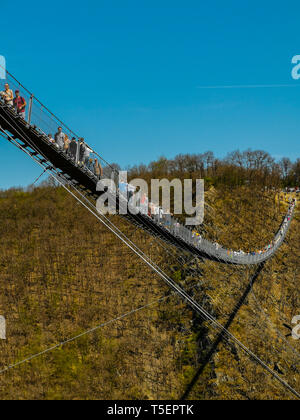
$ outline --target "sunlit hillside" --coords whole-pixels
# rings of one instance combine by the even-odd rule
[[[204,359],[219,332],[197,316],[182,302],[170,292],[163,282],[94,218],[63,190],[48,185],[29,191],[11,190],[2,192],[0,199],[1,236],[0,253],[0,313],[7,319],[7,340],[0,341],[1,370],[53,346],[59,345],[50,351],[0,374],[0,398],[21,399],[154,399],[175,399],[183,397],[201,399],[259,399],[294,398],[287,391],[232,343],[223,340],[207,364]],[[299,290],[300,222],[297,214],[285,244],[275,258],[268,262],[230,327],[230,331],[295,388],[299,391],[299,364],[300,342],[286,336],[291,332],[283,324],[290,325],[292,318],[300,308]],[[222,323],[226,322],[254,272],[254,268],[238,268],[205,261],[193,260],[188,256],[180,259],[171,247],[158,244],[144,232],[133,232],[134,228],[116,217],[115,222],[157,263]],[[275,200],[275,193],[241,187],[229,191],[217,188],[206,193],[208,208],[205,219],[206,235],[227,246],[250,249],[262,246],[270,240],[281,222],[285,207]],[[58,344],[97,326],[99,328],[63,345]],[[199,378],[196,371],[202,367]]]

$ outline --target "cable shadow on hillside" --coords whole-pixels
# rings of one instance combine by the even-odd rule
[[[211,347],[209,351],[205,357],[202,364],[197,371],[189,385],[187,387],[184,393],[180,399],[184,400],[188,399],[192,390],[216,351],[219,345],[223,341],[225,334],[223,329]],[[239,310],[244,303],[250,292],[254,284],[257,280],[264,267],[265,263],[266,262],[262,262],[257,268],[255,272],[252,276],[243,294],[239,300],[228,320],[224,326],[225,329],[228,330],[235,318]]]

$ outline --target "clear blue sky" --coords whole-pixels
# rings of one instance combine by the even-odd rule
[[[300,81],[291,79],[292,57],[300,52],[300,36],[299,27],[300,3],[295,1],[184,1],[149,0],[135,1],[56,1],[18,1],[1,3],[1,29],[0,54],[6,57],[8,69],[52,110],[110,161],[117,162],[123,166],[148,162],[162,155],[172,157],[179,153],[200,153],[211,149],[219,158],[236,149],[257,148],[268,150],[276,159],[287,155],[293,160],[300,156],[299,138],[300,134]],[[0,140],[0,188],[31,183],[41,171],[26,156]],[[269,85],[290,83],[293,87],[202,89],[202,86]]]

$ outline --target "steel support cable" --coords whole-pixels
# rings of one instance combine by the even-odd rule
[[[223,263],[230,265],[232,264],[230,263],[220,259],[217,255],[215,257],[218,262]],[[191,252],[193,256],[194,255],[189,248],[185,245],[185,250],[190,254]],[[158,232],[159,227],[154,224],[153,229],[154,230],[156,230]],[[202,258],[199,256],[195,256],[197,257],[193,257],[196,258]],[[151,233],[150,233],[145,230],[145,232],[149,233],[151,236]]]
[[[191,250],[189,249],[187,244],[185,240],[183,239],[185,238],[180,238],[182,242],[182,246],[184,246],[188,252],[191,252]],[[172,237],[174,235],[170,235],[170,234],[169,232],[168,235]],[[212,250],[211,250],[213,254],[214,256],[214,251]],[[153,224],[151,227],[153,231]],[[210,249],[212,246],[212,244],[210,244]],[[221,261],[218,257],[216,258],[220,261]],[[36,148],[38,147],[34,145]],[[174,241],[173,244],[175,245]],[[139,216],[140,215],[136,216],[139,217]],[[252,262],[255,263],[255,261]],[[270,257],[272,256],[271,254]],[[259,255],[258,258],[259,260]],[[225,261],[226,263],[226,258]],[[258,260],[257,263],[259,262]],[[167,233],[167,229],[166,232]],[[222,262],[224,262],[223,260]],[[46,158],[47,160],[47,157]],[[200,250],[201,252],[201,249]]]
[[[32,157],[31,155],[30,157]],[[58,179],[58,181],[59,181],[59,180]]]
[[[104,159],[101,157],[100,155],[101,159]],[[46,110],[46,107],[45,108]],[[55,116],[55,118],[56,118],[56,117]]]
[[[288,341],[286,339],[276,327],[272,322],[269,318],[269,322],[273,327],[277,333],[282,339],[284,341],[285,341],[289,348],[289,350],[293,352],[294,356],[297,354],[299,357],[300,355],[294,347],[290,345]],[[272,347],[276,352],[279,356],[282,356],[282,349],[280,352],[277,348],[273,347]],[[216,302],[217,297],[212,297],[209,293],[205,293],[211,298],[212,302]],[[251,288],[252,289],[250,289],[255,299],[255,295],[253,289],[253,284]],[[206,264],[212,265],[213,263],[214,262],[208,261],[207,260]],[[236,319],[236,322],[238,322],[238,324],[242,326],[242,325],[239,319]],[[266,321],[262,321],[265,326],[268,326],[268,323]],[[234,310],[236,309],[238,305],[235,305],[233,309]],[[220,313],[221,317],[223,315],[224,317],[224,313]],[[260,310],[263,311],[262,307],[260,307]],[[267,314],[264,315],[267,317]],[[260,330],[263,331],[263,328]]]
[[[44,174],[46,171],[46,167],[43,171],[35,180],[31,185],[35,185],[38,181]]]
[[[63,178],[67,184],[75,189],[77,193],[81,196],[82,199],[86,201],[89,207],[82,202],[81,203],[100,220],[99,218],[99,214],[95,213],[94,212],[94,211],[89,208],[92,207],[97,211],[95,207],[81,192],[77,190],[75,186],[70,183],[62,174],[58,173],[57,174],[59,178]],[[108,223],[113,225],[116,230],[119,236],[123,235],[125,239],[132,247],[136,247],[136,245],[122,232],[115,226],[114,226],[109,219],[108,219],[103,215],[101,215],[105,220]],[[34,160],[41,166],[42,166],[39,161],[32,156],[31,156],[29,152],[20,145],[10,136],[9,136],[14,143],[15,144],[21,149],[30,157]],[[70,191],[66,188],[64,184],[50,172],[51,176],[53,176],[71,195],[79,201],[77,197]],[[21,137],[27,137],[26,132],[23,136],[18,130],[18,133]],[[149,258],[145,253],[140,250],[140,251],[145,258]],[[28,141],[32,146],[30,147],[34,148],[30,139],[27,138],[27,143]],[[39,147],[34,147],[38,150],[40,154],[46,158],[43,154],[38,148]],[[160,268],[156,265],[156,270]],[[5,134],[7,137],[7,133],[6,133],[1,129]],[[5,121],[9,124],[7,120]],[[24,138],[25,142],[26,140],[25,138]]]
[[[239,308],[239,305],[235,305],[234,307],[234,311],[235,310]],[[279,351],[276,349],[275,349],[277,352],[279,355]],[[213,264],[210,260],[209,263],[209,264]],[[212,298],[212,301],[216,300]]]
[[[170,243],[168,241],[167,243],[159,237],[153,236],[148,230],[142,229],[142,227],[137,226],[133,233],[138,232],[142,230],[144,234],[146,234],[151,237],[151,241],[149,245],[147,246],[151,246],[155,244],[160,247],[164,249],[164,251],[173,258],[177,258],[176,257],[173,252],[171,251],[180,252],[179,249]],[[171,247],[172,251],[169,250],[165,244],[166,244],[170,247]],[[129,221],[128,222],[131,226],[131,222]],[[133,234],[132,236],[130,239],[134,238],[133,237]],[[197,257],[193,257],[193,259],[195,258]]]
[[[212,262],[209,263],[212,264]],[[214,300],[214,299],[213,298],[213,300]]]
[[[49,348],[44,351],[28,357],[22,361],[12,365],[0,372],[0,373],[4,372],[13,367],[15,367],[21,364],[31,360],[36,357],[40,356],[64,344],[74,340],[82,336],[82,335],[90,333],[96,329],[127,316],[154,304],[162,301],[174,295],[178,300],[179,298],[174,290],[167,295],[160,298],[152,303],[148,305],[143,306],[127,313],[121,316],[107,322],[95,328],[91,329],[80,335],[58,344]],[[41,164],[34,158],[24,149],[17,143],[13,143],[22,150],[37,163]],[[58,179],[50,173],[51,177],[52,175],[60,184],[60,180]],[[187,290],[191,290],[197,287],[195,285]],[[6,135],[0,134],[6,139]],[[205,321],[206,317],[201,316]]]
[[[237,310],[238,310],[242,307],[239,303],[239,299],[237,296],[237,299],[233,305],[230,309],[230,312],[224,313],[224,310],[220,310],[220,307],[219,296],[221,296],[221,291],[216,295],[218,296],[213,296],[209,293],[206,290],[206,296],[210,297],[211,302],[215,304],[218,309],[218,315],[223,318],[225,319],[231,314]],[[242,272],[238,274],[243,277],[248,277],[248,273]],[[238,324],[242,326],[241,322],[239,318],[234,319]],[[211,265],[213,265],[213,262],[209,261],[207,262],[206,260],[206,264]]]
[[[85,199],[87,198],[83,196],[82,195],[79,191],[79,194]],[[89,204],[91,204],[90,201]],[[30,140],[30,139],[29,138],[29,140]],[[60,175],[60,174],[59,173],[59,175]],[[75,187],[75,189],[76,189],[76,188]],[[78,191],[77,190],[77,192],[78,192]]]
[[[246,266],[244,265],[238,265],[233,267],[238,267],[238,269],[240,272],[244,272],[246,268]],[[210,260],[206,260],[205,263],[206,264],[212,267],[213,269],[213,266],[214,262]],[[204,231],[207,233],[207,231],[205,227],[205,223],[203,226]],[[229,266],[229,267],[233,265],[229,263],[224,263]],[[218,259],[219,262],[223,264],[223,262]]]
[[[48,111],[50,115],[52,115],[55,119],[55,120],[59,122],[69,130],[67,131],[69,131],[77,137],[79,136],[76,134],[71,130],[59,119],[46,107],[35,97],[34,97],[37,102],[47,111]],[[10,73],[1,65],[0,66],[5,70],[6,74],[7,74],[15,80],[19,86],[20,86],[31,96],[35,96],[27,89]],[[115,172],[119,173],[116,169],[111,166],[105,159],[96,152],[93,149],[93,152]]]
[[[30,138],[23,132],[23,136],[21,132],[17,130],[16,131],[19,135],[19,136],[23,137],[25,141],[30,144],[33,149],[38,151],[46,160],[48,160],[47,156],[45,156],[37,146],[32,143]],[[61,177],[71,186],[73,186],[79,195],[87,202],[89,206],[91,206],[97,211],[96,207],[79,191],[77,190],[75,186],[70,183],[62,174],[58,173],[57,172],[56,168],[55,167],[56,173],[57,173],[59,177]],[[131,245],[135,245],[134,246],[136,245],[126,237],[126,241],[130,241]],[[11,125],[4,117],[4,119],[8,125],[9,123],[10,127]],[[121,232],[118,228],[118,232],[123,235],[124,235],[123,232]],[[31,157],[32,157],[30,154],[28,155]],[[108,220],[106,217],[105,219],[108,221]],[[21,131],[23,131],[22,128]],[[26,140],[25,138],[26,136]]]
[[[179,259],[177,261],[185,271],[186,269],[187,271],[186,267],[184,267],[183,263],[180,262]],[[240,271],[244,271],[246,268],[246,266],[238,266]],[[189,269],[191,270],[190,272],[197,274],[198,271],[195,269]],[[216,298],[212,298],[208,293],[206,293],[212,300],[213,301],[216,303]],[[209,265],[213,265],[213,262],[209,260],[205,262],[209,264]],[[197,258],[198,257],[192,257],[192,261]],[[223,313],[222,315],[226,317],[226,316],[228,316]],[[232,264],[228,264],[228,263],[226,264],[230,266]],[[236,306],[235,305],[233,309],[235,309]],[[150,232],[149,235],[151,235]],[[146,232],[148,233],[147,230]]]
[[[184,400],[188,398],[194,386],[215,352],[216,352],[219,345],[224,339],[224,334],[222,330],[221,332],[211,347],[206,356],[204,360],[193,379],[187,388],[182,398]],[[234,310],[228,319],[225,325],[224,329],[228,330],[233,322],[237,314],[239,309],[243,304],[249,293],[252,287],[253,283],[257,281],[258,277],[264,266],[262,263],[257,269],[253,276],[252,275],[248,285],[239,301],[239,307]]]
[[[125,239],[111,225],[110,221],[102,215],[103,219],[91,209],[73,193],[57,178],[58,182],[78,201],[87,209],[105,226],[113,233],[154,271],[158,274],[169,287],[177,293],[197,312],[207,318],[210,322],[214,324],[246,353],[266,370],[285,387],[297,397],[300,399],[300,394],[271,369],[257,356],[232,334],[227,330],[212,316],[203,308],[180,287],[176,283],[176,282],[167,276],[160,268],[153,264],[149,258],[141,252],[139,251],[138,247],[133,246]],[[55,177],[51,171],[50,174]]]
[[[212,263],[211,261],[207,261],[207,262],[210,266]],[[275,252],[274,256],[275,254],[275,258],[277,258],[277,254]],[[208,233],[206,229],[204,227],[205,232]],[[253,290],[252,291],[254,294]]]
[[[145,305],[141,307],[120,316],[100,325],[100,326],[91,329],[75,337],[62,342],[43,351],[27,358],[22,361],[15,364],[11,365],[7,368],[1,371],[0,372],[1,373],[6,371],[21,364],[29,361],[36,357],[40,356],[65,344],[75,340],[81,337],[86,334],[90,333],[101,327],[118,320],[123,318],[145,308],[155,304],[164,300],[174,295],[179,299],[178,294],[174,291],[165,296],[164,296],[148,305]],[[21,146],[11,138],[15,145],[24,152],[30,157],[37,163],[42,166],[35,158],[28,153],[28,151]],[[60,180],[51,173],[49,174],[52,176],[65,188],[63,184],[61,184]],[[3,135],[2,133],[2,137],[7,138],[7,134]],[[192,286],[189,290],[194,288],[197,286]],[[205,320],[208,318],[200,316]]]
[[[110,320],[102,323],[79,334],[66,340],[64,340],[38,353],[36,353],[20,361],[10,365],[0,371],[0,375],[12,369],[21,365],[29,362],[38,357],[40,357],[65,345],[75,341],[80,338],[84,336],[94,332],[99,329],[109,325],[115,322],[120,321],[131,315],[132,315],[140,311],[151,307],[159,303],[164,301],[173,296],[178,300],[180,300],[179,296],[174,292],[170,292],[168,295],[164,296],[157,300],[148,304],[135,309]],[[225,341],[230,344],[230,340],[226,337],[224,337]],[[200,317],[205,320],[207,319],[202,316]],[[212,327],[216,328],[215,326]]]
[[[267,371],[295,396],[300,399],[300,394],[271,369],[257,356],[233,335],[227,330],[212,316],[196,302],[180,287],[170,278],[162,272],[159,268],[154,265],[129,243],[124,239],[107,223],[103,220],[95,213],[82,201],[73,193],[58,179],[56,180],[78,201],[87,209],[102,223],[113,233],[126,245],[154,271],[162,278],[167,285],[187,302],[194,310],[216,326],[230,339],[238,345],[251,359],[263,367]],[[51,176],[55,176],[51,172]]]
[[[76,340],[99,329],[109,325],[117,321],[119,321],[129,316],[142,310],[150,307],[164,300],[170,296],[165,296],[158,300],[130,311],[110,320],[98,325],[75,336],[66,340],[62,341],[59,343],[40,352],[30,356],[20,361],[10,365],[0,371],[0,374],[4,373],[8,371],[25,363],[29,362],[34,359],[52,351],[67,344]]]
[[[80,195],[82,196],[81,192]],[[86,200],[86,197],[82,197],[85,198]],[[60,174],[59,173],[59,175],[60,175]],[[75,187],[75,189],[76,189],[76,188]],[[90,202],[89,203],[90,205]]]
[[[73,131],[64,123],[53,113],[36,97],[26,88],[4,67],[0,64],[0,66],[6,73],[8,75],[18,84],[20,88],[24,89],[30,97],[34,98],[34,100],[40,104],[42,108],[44,108],[55,120],[56,121],[52,120],[54,123],[55,121],[61,124],[72,134],[76,137],[79,138],[79,136]],[[114,167],[101,156],[91,148],[95,154],[115,172],[119,173],[118,172]]]
[[[4,67],[0,64],[0,66],[6,73],[8,75],[17,83],[20,87],[21,88],[25,90],[29,96],[33,96],[33,97],[51,116],[55,118],[56,121],[60,123],[71,133],[75,135],[75,137],[78,137],[76,133],[75,133],[64,124],[59,118],[55,116],[55,114],[50,111],[45,105],[43,105],[41,101],[37,98],[26,88]]]
[[[41,356],[62,346],[78,339],[85,335],[89,334],[101,328],[124,318],[144,309],[150,307],[167,299],[173,296],[178,300],[180,299],[178,295],[174,292],[170,292],[167,296],[164,296],[153,302],[149,304],[140,307],[133,310],[101,324],[93,328],[89,329],[78,335],[69,339],[62,341],[55,345],[46,349],[45,350],[30,356],[14,364],[10,365],[4,369],[0,371],[1,374],[15,367],[17,367],[36,358]],[[230,344],[230,340],[226,337],[224,337],[225,341]],[[190,290],[197,287],[194,286],[187,290]],[[206,317],[200,316],[202,319],[206,320]],[[214,329],[216,327],[213,325]]]
[[[23,133],[23,137],[25,136],[27,139],[27,143],[30,144],[33,149],[38,151],[46,160],[48,160],[47,156],[44,155],[38,147],[33,143],[32,143],[30,139],[25,132],[21,129],[21,130]],[[187,247],[187,246],[184,242],[184,247],[185,247],[187,252],[191,252]],[[16,130],[15,130],[18,134],[22,136],[22,134],[20,134],[20,131]],[[4,118],[3,118],[6,122],[7,123],[11,126],[11,124]],[[158,227],[156,228],[155,226],[156,231],[158,231]],[[4,110],[8,116],[10,115]],[[61,174],[58,175],[61,176]],[[82,194],[81,195],[82,197]]]
[[[39,101],[35,98],[40,104],[42,107],[43,108],[47,110],[55,119],[63,124],[68,130],[74,134],[70,129],[66,126],[50,111]],[[5,69],[7,74],[8,74],[21,86],[31,95],[32,95],[25,87],[21,85],[21,83],[16,80],[18,79],[16,79]],[[96,154],[106,163],[109,165],[109,163],[104,160],[101,156],[94,152]],[[263,262],[259,260],[259,256],[257,256],[258,260],[257,263],[261,262]],[[118,173],[115,169],[110,166],[112,169]],[[184,241],[184,240],[182,237],[181,239]]]
[[[247,267],[248,266],[242,265],[237,265],[238,269],[240,271],[240,275],[244,276],[246,274],[244,273]],[[207,294],[216,304],[218,297],[221,293],[221,289],[219,293],[216,298],[215,296],[214,299],[208,292]],[[212,268],[214,269],[213,263],[214,264],[215,263],[210,260],[206,260],[206,264]],[[204,224],[203,228],[206,233],[208,233]],[[230,268],[231,264],[227,263],[226,263]],[[235,305],[234,308],[232,309],[235,309]],[[224,313],[223,315],[225,315]],[[221,314],[222,316],[222,313]]]
[[[282,333],[277,329],[273,322],[269,319],[268,321],[270,325],[271,324],[277,333],[288,346],[293,353],[298,355],[299,357],[300,355],[294,347],[290,345],[290,344],[286,339]],[[219,293],[217,297],[212,297],[209,293],[205,293],[211,298],[212,302],[216,303],[218,296],[222,293]],[[262,307],[260,306],[258,301],[257,300],[257,305],[260,310],[264,313],[266,319],[269,316],[264,312]],[[256,297],[254,293],[253,286],[251,288],[251,293],[253,294],[254,298],[255,299],[257,298]],[[206,264],[211,265],[214,263],[212,262],[207,260]],[[234,305],[233,310],[237,309],[238,304]],[[274,348],[276,352],[280,355],[282,354],[275,348]],[[239,319],[236,319],[237,322],[242,326],[242,325]],[[220,314],[221,316],[225,316],[225,314],[221,312]],[[268,325],[269,324],[265,321],[264,320],[264,325]]]

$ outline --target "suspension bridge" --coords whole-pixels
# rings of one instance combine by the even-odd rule
[[[0,128],[2,135],[6,136],[7,140],[23,150],[26,150],[29,156],[34,158],[46,168],[54,173],[90,198],[96,200],[102,192],[97,192],[98,177],[83,165],[79,164],[79,137],[73,132],[17,81],[17,86],[27,100],[29,107],[27,120],[18,115],[14,108],[2,101],[0,105]],[[263,248],[264,252],[237,252],[215,244],[203,238],[195,237],[190,229],[177,223],[175,219],[171,216],[167,228],[160,218],[154,219],[140,212],[136,215],[128,211],[126,217],[135,225],[150,232],[153,236],[157,236],[179,248],[197,256],[224,263],[253,265],[261,263],[272,257],[280,247],[284,240],[289,228],[294,212],[294,206],[292,206],[275,235],[271,246]],[[58,149],[56,145],[50,142],[46,129],[53,128],[55,123],[62,126],[65,132],[71,136],[77,138],[77,152],[75,160],[63,150]],[[105,165],[109,164],[97,153],[92,152]],[[117,194],[117,204],[121,207],[120,198]],[[13,79],[15,85],[17,80]]]
[[[225,337],[237,345],[253,360],[261,366],[295,396],[300,399],[298,392],[286,382],[254,353],[227,330],[247,297],[253,285],[253,279],[239,301],[237,307],[238,309],[234,311],[225,327],[197,302],[176,282],[168,275],[106,216],[97,212],[95,203],[101,193],[97,189],[98,177],[91,171],[79,162],[79,136],[75,133],[44,105],[12,75],[6,70],[6,80],[12,88],[20,90],[21,94],[26,100],[28,107],[26,118],[21,117],[12,106],[1,99],[0,104],[0,135],[32,159],[58,181],[60,185],[64,188],[122,242],[133,251],[135,255],[141,259],[179,296],[196,312],[203,318],[208,320],[221,331],[216,346]],[[124,217],[135,227],[145,231],[153,237],[170,245],[180,252],[199,258],[226,264],[242,266],[258,266],[257,275],[253,276],[256,280],[265,262],[275,255],[284,241],[290,227],[295,211],[295,202],[289,206],[288,211],[274,235],[273,241],[258,252],[235,251],[216,244],[204,238],[196,238],[190,229],[178,224],[174,217],[170,219],[167,227],[160,218],[155,219],[143,213],[132,214],[129,210],[126,215],[119,214]],[[47,133],[55,131],[58,126],[62,126],[64,132],[77,140],[77,152],[75,160],[50,141]],[[103,167],[115,171],[104,158],[90,147],[93,157],[100,160]],[[117,195],[116,199],[119,209],[124,205],[124,201]],[[210,357],[216,349],[213,348]]]

